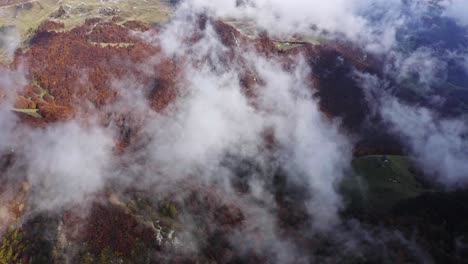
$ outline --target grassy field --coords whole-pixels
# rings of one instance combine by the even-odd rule
[[[296,40],[278,41],[280,40],[273,41],[276,47],[279,49],[284,51],[287,50],[302,46],[302,45],[307,44],[318,45],[322,44],[317,40],[309,39],[305,40]]]
[[[12,5],[4,7],[0,7],[1,16],[0,17],[0,26],[7,25],[15,25],[21,34],[25,34],[30,28],[35,28],[43,21],[48,18],[62,6],[66,12],[66,16],[55,19],[65,24],[66,28],[70,28],[83,23],[85,19],[96,17],[106,17],[106,9],[109,16],[120,16],[124,21],[133,20],[138,20],[149,23],[161,23],[167,21],[171,12],[171,7],[168,1],[160,0],[131,1],[117,0],[102,1],[100,0],[89,0],[85,1],[79,0],[40,0],[36,1],[31,1],[31,5]]]
[[[39,114],[38,110],[39,111],[38,109],[15,109],[17,108],[13,109],[14,112],[21,113],[37,118],[41,118],[43,117]]]
[[[415,174],[410,170],[411,166],[411,162],[409,158],[402,156],[387,156],[373,155],[357,158],[353,161],[354,175],[347,177],[343,183],[342,188],[345,195],[351,198],[351,207],[357,207],[367,209],[378,212],[386,211],[392,208],[397,202],[410,198],[415,197],[429,190],[422,185],[417,179]]]
[[[277,42],[274,42],[275,46],[279,49],[284,51],[287,50],[302,46],[302,44],[298,44],[286,42],[275,41]]]
[[[68,30],[79,25],[83,24],[86,19],[98,17],[102,19],[110,19],[118,15],[122,20],[118,23],[123,23],[130,20],[136,20],[151,24],[162,24],[168,21],[173,11],[173,7],[170,3],[170,0],[136,0],[132,1],[126,0],[89,0],[85,1],[81,0],[10,0],[8,5],[0,6],[0,28],[8,26],[14,26],[20,37],[23,44],[23,48],[27,48],[27,39],[43,21],[50,19],[65,24],[65,30]],[[241,21],[225,18],[225,22],[235,27],[248,37],[255,38],[258,36],[257,28],[253,21]],[[300,46],[305,43],[310,43],[314,45],[320,45],[320,41],[313,39],[308,39],[304,37],[298,38],[283,40],[274,41],[277,48],[281,50],[286,50]],[[0,48],[0,61],[5,61],[5,56]]]
[[[117,47],[124,48],[136,45],[133,43],[112,43],[96,42],[91,42],[91,44],[95,45],[99,45],[101,47],[109,47],[107,46],[113,47]]]
[[[14,5],[0,6],[0,27],[10,26],[14,26],[19,34],[23,43],[36,28],[44,21],[52,18],[55,13],[61,8],[65,11],[64,15],[52,19],[65,24],[65,31],[83,23],[86,19],[97,17],[110,19],[115,16],[122,18],[121,23],[131,20],[137,20],[152,24],[158,24],[166,22],[169,18],[172,10],[169,0],[154,0],[136,1],[114,0],[103,1],[101,0],[89,0],[85,1],[79,0],[39,0],[35,1],[22,1],[29,3]]]

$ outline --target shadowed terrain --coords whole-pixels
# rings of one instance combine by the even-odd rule
[[[10,62],[0,65],[1,70],[24,73],[24,79],[0,84],[0,102],[17,121],[12,129],[15,136],[29,143],[28,131],[49,131],[67,122],[75,121],[86,129],[93,127],[112,129],[109,151],[115,158],[108,165],[118,177],[106,179],[100,188],[82,198],[84,202],[43,210],[33,197],[41,197],[41,184],[30,183],[30,166],[25,160],[29,157],[28,144],[21,145],[22,150],[11,146],[0,155],[0,263],[280,263],[283,257],[293,263],[417,263],[429,253],[435,263],[466,263],[468,230],[465,218],[468,213],[466,189],[448,190],[428,180],[425,170],[410,154],[403,138],[393,133],[390,126],[367,99],[368,93],[355,72],[385,78],[384,55],[371,54],[358,45],[335,39],[316,41],[299,37],[282,40],[264,33],[254,36],[233,21],[224,21],[201,14],[194,15],[193,29],[171,55],[159,40],[166,32],[163,24],[174,2],[141,1],[133,14],[118,0],[102,8],[103,1],[89,1],[81,6],[73,1],[61,1],[60,5],[52,1],[4,1],[0,6],[11,17],[25,17],[12,20],[22,35],[22,44],[13,54]],[[150,134],[146,125],[154,123],[163,129],[171,127],[164,118],[181,118],[173,114],[193,92],[185,88],[191,77],[190,66],[206,67],[218,77],[235,71],[241,93],[252,111],[274,112],[275,109],[262,109],[263,88],[269,80],[262,78],[261,69],[246,55],[247,51],[266,61],[277,63],[282,72],[293,75],[302,61],[309,68],[301,82],[316,102],[321,121],[337,124],[337,130],[351,138],[351,161],[341,182],[333,183],[344,203],[339,210],[340,223],[331,237],[324,233],[307,231],[316,216],[307,210],[314,195],[300,180],[294,180],[297,173],[278,151],[288,147],[281,145],[281,136],[267,129],[261,131],[261,159],[249,159],[228,151],[218,154],[222,169],[215,174],[227,173],[226,182],[211,182],[196,175],[203,173],[203,164],[196,164],[188,177],[178,177],[178,173],[150,160],[152,154],[145,149],[157,135]],[[465,110],[464,79],[460,77],[450,92],[435,89],[435,94],[449,98],[440,107],[441,115],[451,117]],[[217,56],[197,56],[195,47],[187,53],[177,48],[202,46],[207,35],[212,36],[222,48]],[[411,92],[412,82],[399,84],[404,88],[395,95],[404,102],[416,102],[424,106],[432,103],[428,98]],[[156,184],[148,182],[144,175],[149,172],[156,174],[172,173],[173,180],[164,179]],[[290,248],[306,254],[286,257],[275,255],[275,248]],[[259,199],[253,180],[264,181],[262,187],[268,194],[266,200]],[[24,82],[13,98],[5,93],[15,82]],[[198,123],[212,117],[207,110],[206,116],[197,116]],[[152,9],[153,18],[138,10]],[[346,239],[355,236],[356,248]],[[184,131],[182,139],[197,131]],[[67,138],[65,142],[79,142],[79,138]],[[48,138],[34,137],[33,140],[48,142]],[[65,148],[64,155],[76,155]],[[48,148],[37,153],[47,155]],[[367,237],[379,237],[378,243]],[[61,165],[52,163],[48,168]]]

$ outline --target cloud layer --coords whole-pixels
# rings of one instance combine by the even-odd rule
[[[26,84],[24,74],[5,69],[0,71],[0,87],[15,87],[0,91],[5,99],[0,108],[0,152],[12,151],[23,160],[16,165],[24,169],[25,177],[33,188],[29,205],[33,211],[58,211],[89,202],[104,191],[124,192],[131,188],[148,190],[162,196],[176,193],[180,201],[189,195],[184,186],[214,188],[222,193],[220,200],[232,201],[245,212],[244,229],[230,234],[229,238],[238,251],[248,255],[251,250],[271,255],[272,261],[278,263],[296,263],[309,261],[309,253],[301,251],[293,239],[286,238],[276,220],[281,208],[275,184],[279,175],[285,179],[284,188],[293,190],[298,208],[303,207],[308,220],[304,237],[327,236],[342,248],[361,248],[361,244],[394,238],[419,252],[419,248],[396,232],[372,232],[343,220],[341,214],[345,202],[337,189],[350,170],[354,138],[342,127],[339,120],[327,117],[320,109],[311,78],[314,71],[303,56],[292,57],[289,64],[257,52],[253,46],[241,47],[235,34],[231,34],[235,45],[226,45],[216,28],[216,18],[233,18],[255,24],[259,31],[266,31],[270,36],[287,39],[297,34],[307,38],[323,39],[326,45],[337,40],[344,40],[364,49],[370,55],[378,57],[385,65],[378,74],[373,75],[356,72],[356,78],[360,80],[373,115],[377,116],[408,146],[410,155],[431,179],[447,187],[460,187],[468,180],[467,123],[465,116],[447,116],[429,107],[428,98],[438,98],[440,86],[447,85],[451,61],[444,56],[451,54],[455,61],[468,69],[465,53],[461,48],[442,52],[432,45],[409,45],[412,36],[411,26],[421,23],[432,9],[428,1],[339,0],[325,1],[292,0],[222,1],[193,0],[181,2],[170,22],[160,29],[143,33],[131,33],[154,47],[161,48],[161,54],[147,59],[143,64],[128,66],[137,68],[147,75],[154,74],[152,70],[164,57],[176,61],[182,72],[174,85],[178,93],[175,100],[168,108],[158,112],[152,110],[146,97],[148,85],[133,76],[122,76],[109,84],[119,97],[117,103],[103,107],[111,113],[129,109],[138,124],[138,139],[120,154],[116,149],[117,129],[111,121],[109,126],[98,121],[101,115],[87,112],[89,120],[81,116],[79,108],[75,119],[43,127],[23,129],[23,125],[12,111],[16,91]],[[459,25],[466,26],[466,20],[459,10],[466,5],[460,1],[443,1],[441,15],[455,19]],[[421,102],[413,104],[405,96],[411,89]],[[244,243],[258,238],[258,247],[250,249]],[[247,74],[252,79],[251,87],[246,87],[243,80]],[[239,189],[239,180],[247,187]],[[16,47],[17,42],[5,40]]]

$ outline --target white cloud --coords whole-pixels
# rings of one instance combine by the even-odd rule
[[[0,153],[6,150],[11,150],[15,145],[16,140],[15,139],[18,135],[14,131],[17,122],[17,118],[12,110],[14,106],[15,99],[17,94],[22,90],[26,83],[26,81],[23,67],[19,67],[17,70],[0,69],[0,124],[2,128],[0,132]]]
[[[416,83],[419,89],[427,92],[431,85],[440,80],[444,80],[446,77],[446,71],[447,63],[435,55],[432,50],[425,48],[420,48],[406,56],[402,55],[398,55],[394,66],[397,73],[396,77],[399,82],[409,79]]]
[[[398,0],[385,1],[381,0],[333,0],[329,1],[317,0],[294,0],[290,1],[270,0],[258,0],[244,1],[244,4],[236,5],[238,1],[232,0],[211,1],[203,0],[190,0],[185,2],[179,10],[184,13],[196,11],[201,12],[205,11],[214,16],[225,18],[234,18],[254,23],[260,30],[265,30],[274,36],[287,38],[293,34],[297,33],[312,37],[322,36],[323,31],[328,32],[327,38],[339,36],[345,36],[349,39],[364,46],[367,50],[380,53],[389,51],[396,43],[396,33],[399,28],[410,21],[420,18],[429,5],[424,1],[415,1],[408,3]],[[312,27],[317,27],[321,32],[315,32]]]
[[[2,27],[4,28],[0,28],[0,56],[2,56],[7,59],[11,59],[15,51],[16,51],[20,44],[21,40],[20,41],[20,36],[14,27]]]
[[[85,201],[87,197],[102,189],[109,179],[132,178],[125,183],[152,186],[158,191],[164,188],[160,183],[169,184],[175,189],[180,179],[216,184],[229,194],[239,198],[230,183],[236,172],[222,164],[228,154],[266,166],[282,166],[287,172],[287,181],[308,189],[307,211],[312,217],[311,230],[316,231],[331,231],[340,221],[339,212],[342,206],[341,196],[336,191],[336,185],[343,177],[352,157],[350,140],[340,131],[336,122],[325,118],[311,94],[309,79],[311,70],[303,60],[298,59],[290,69],[285,69],[280,62],[262,57],[251,50],[233,51],[221,43],[214,29],[209,23],[204,31],[199,32],[195,11],[206,10],[215,16],[251,19],[261,28],[274,35],[288,36],[294,33],[314,34],[311,29],[312,24],[337,35],[343,35],[375,52],[385,52],[394,48],[397,29],[410,19],[417,18],[424,10],[420,0],[406,7],[401,1],[368,0],[292,1],[266,0],[246,1],[245,6],[236,6],[237,1],[192,0],[183,3],[170,23],[156,36],[151,31],[141,35],[147,41],[162,48],[164,55],[180,62],[181,77],[175,85],[180,94],[175,103],[161,113],[151,112],[144,91],[145,87],[132,77],[112,82],[121,97],[111,110],[129,109],[136,115],[143,115],[142,130],[138,136],[141,144],[124,154],[126,168],[114,167],[113,134],[96,123],[82,124],[76,120],[26,132],[26,142],[12,141],[23,149],[29,179],[34,189],[32,202],[40,209],[56,209],[69,204]],[[406,138],[415,156],[426,171],[437,176],[439,181],[451,186],[463,180],[468,169],[463,161],[467,159],[466,126],[455,120],[439,120],[428,110],[406,106],[393,99],[379,106],[385,95],[377,93],[366,93],[367,99],[372,100],[387,121]],[[290,260],[289,243],[278,239],[270,211],[275,209],[273,195],[263,187],[273,182],[272,175],[256,175],[252,172],[250,184],[254,190],[250,195],[256,200],[267,201],[268,205],[249,204],[247,236],[250,230],[262,230],[270,235],[264,245],[273,245],[275,249],[285,246],[286,251],[277,251],[279,262]],[[416,73],[421,84],[429,85],[445,65],[430,50],[420,49],[411,55],[397,57],[395,76],[402,80]],[[247,71],[256,77],[255,96],[246,96],[239,77]],[[273,154],[266,151],[265,132],[272,132],[277,145]],[[0,113],[0,122],[6,124],[6,131],[11,131],[16,122],[14,116]],[[153,74],[154,66],[160,58],[148,58],[148,65],[136,65],[146,74]],[[12,132],[0,132],[0,145],[11,141]],[[196,33],[202,36],[194,44],[191,37]],[[267,164],[274,156],[276,164]],[[243,240],[245,233],[234,239]],[[410,15],[403,15],[405,8]]]
[[[389,124],[392,131],[395,135],[402,138],[404,144],[408,147],[410,156],[415,159],[422,171],[434,181],[446,187],[455,187],[464,184],[468,181],[468,167],[465,161],[468,157],[468,153],[466,150],[468,146],[468,141],[466,137],[468,130],[466,117],[462,116],[454,117],[450,119],[441,117],[434,111],[430,109],[416,105],[410,105],[403,102],[392,94],[388,87],[389,83],[375,76],[366,74],[358,74],[362,83],[367,100],[374,114],[381,115],[384,121]]]
[[[30,134],[29,140],[23,147],[28,169],[27,174],[33,189],[33,205],[38,206],[34,209],[44,210],[59,209],[64,206],[85,201],[88,197],[103,187],[107,176],[106,169],[110,166],[112,159],[112,151],[113,141],[111,135],[96,126],[86,127],[73,121],[65,124],[52,125],[43,130],[37,130]]]
[[[343,176],[343,170],[349,166],[351,155],[349,142],[338,130],[338,126],[325,118],[318,108],[317,101],[312,99],[307,82],[310,70],[304,60],[298,60],[296,66],[289,70],[283,69],[280,62],[263,57],[250,50],[235,50],[233,55],[229,48],[223,45],[210,23],[201,32],[191,10],[183,6],[177,13],[174,20],[156,37],[148,33],[143,35],[144,39],[156,45],[161,44],[164,53],[183,59],[186,63],[183,69],[184,75],[177,85],[181,95],[175,105],[146,125],[145,133],[150,139],[145,150],[145,157],[149,157],[157,172],[152,174],[149,181],[174,181],[181,178],[194,177],[212,183],[218,183],[230,190],[230,182],[235,173],[221,164],[227,154],[268,166],[265,162],[272,154],[265,152],[265,131],[272,131],[279,147],[276,154],[288,172],[288,181],[308,188],[313,195],[308,204],[309,213],[313,216],[313,229],[325,231],[339,222],[338,212],[341,208],[341,199],[335,188]],[[240,83],[240,77],[247,70],[258,82],[254,85],[255,95],[251,98],[247,97]],[[219,3],[199,1],[189,2],[199,8],[204,7],[215,8],[214,12],[223,12]],[[257,177],[253,174],[251,185],[256,187],[257,199],[270,199],[257,196],[265,193],[259,186]],[[187,41],[194,34],[201,37],[195,43]],[[272,175],[263,175],[262,181],[272,181]],[[224,60],[228,56],[232,56],[229,63]],[[266,1],[255,4],[268,5]],[[284,5],[274,1],[275,5]]]
[[[397,133],[401,134],[409,145],[413,154],[424,172],[429,176],[434,177],[435,181],[447,187],[453,187],[459,184],[465,184],[468,180],[468,165],[466,161],[468,158],[468,142],[465,137],[468,132],[465,119],[441,119],[428,109],[405,105],[394,99],[386,102],[382,109],[383,117],[390,122]]]
[[[298,62],[297,67],[292,73],[283,72],[269,62],[256,58],[256,68],[261,79],[266,81],[266,87],[260,92],[260,107],[268,112],[266,117],[267,123],[273,127],[278,141],[282,148],[287,170],[291,181],[302,186],[307,186],[313,197],[308,204],[308,208],[314,219],[314,230],[326,230],[338,222],[338,213],[341,208],[341,199],[335,188],[337,183],[342,179],[344,171],[350,163],[350,143],[345,136],[340,133],[337,126],[326,119],[318,108],[317,102],[311,98],[308,88],[304,83],[310,71],[303,61]]]
[[[462,64],[466,72],[467,75],[468,73],[468,54],[465,54],[462,60]]]
[[[468,13],[465,11],[468,10],[468,2],[463,0],[446,0],[442,2],[442,3],[445,8],[444,15],[449,17],[455,19],[459,25],[464,26],[468,26]]]

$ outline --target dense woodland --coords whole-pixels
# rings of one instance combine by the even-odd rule
[[[15,69],[26,63],[28,83],[15,102],[16,109],[37,109],[40,118],[17,112],[25,126],[41,127],[76,117],[98,116],[102,125],[116,124],[120,132],[117,152],[131,151],[133,145],[141,144],[138,137],[141,124],[147,117],[129,110],[113,107],[119,99],[120,89],[141,89],[153,110],[162,113],[184,93],[182,89],[184,59],[177,61],[162,54],[161,49],[142,40],[136,32],[152,31],[157,35],[160,29],[135,21],[119,24],[117,19],[109,22],[91,18],[83,25],[65,32],[61,23],[45,21],[30,39],[30,48],[16,51],[14,62],[7,67]],[[128,189],[125,197],[138,196],[132,207],[124,208],[108,193],[99,194],[111,202],[93,204],[87,221],[80,220],[82,208],[73,208],[60,215],[39,215],[27,220],[22,227],[14,231],[0,230],[5,233],[0,252],[0,263],[46,263],[55,258],[60,264],[63,259],[57,260],[57,252],[67,255],[67,247],[58,248],[42,235],[56,235],[56,226],[60,226],[69,243],[83,245],[82,252],[74,252],[75,263],[112,263],[117,258],[142,263],[268,263],[268,256],[260,256],[246,248],[243,256],[236,256],[226,236],[236,233],[236,228],[243,228],[245,217],[239,206],[217,194],[216,190],[189,188],[188,195],[177,202],[166,196],[157,200]],[[397,140],[384,132],[376,133],[381,121],[371,115],[362,90],[351,74],[355,69],[381,75],[377,60],[372,58],[362,60],[363,54],[348,43],[325,43],[321,45],[305,44],[289,50],[278,49],[268,36],[252,39],[245,37],[231,26],[219,21],[210,21],[205,17],[200,17],[198,23],[202,31],[208,22],[212,22],[221,42],[228,48],[222,62],[228,65],[235,59],[239,65],[248,65],[237,53],[251,47],[267,58],[278,58],[285,70],[292,68],[296,56],[303,56],[313,70],[306,83],[319,101],[321,110],[327,118],[342,120],[342,130],[365,139],[356,143],[354,154],[360,156],[375,154],[400,154],[405,152]],[[439,227],[438,214],[451,214],[452,210],[445,212],[441,208],[418,208],[415,214],[408,214],[414,207],[434,198],[430,194],[399,206],[380,223],[389,227],[399,226],[406,230],[417,224],[421,229],[420,241],[433,250],[439,259],[460,260],[456,247],[451,244],[456,233],[466,231],[466,226],[455,222],[453,234],[443,234]],[[278,221],[284,235],[293,235],[295,242],[305,248],[313,248],[316,255],[333,255],[333,242],[321,237],[301,237],[296,232],[307,225],[304,199],[283,183],[285,176],[279,168],[274,174],[277,186],[272,186],[278,206]],[[161,234],[161,242],[155,241],[155,227],[140,219],[150,215],[160,218],[161,231],[168,226],[176,229],[183,224],[179,216],[184,211],[201,217],[193,219],[196,233],[208,238],[199,255],[173,256],[167,253],[174,249],[166,241],[171,240],[169,233]],[[20,218],[28,197],[28,183],[17,178],[13,183],[1,177],[16,161],[13,153],[0,158],[1,199],[11,204],[12,215]],[[244,92],[250,99],[255,99],[257,84],[262,83],[247,66],[239,79]],[[414,260],[414,256],[398,241],[390,242],[401,262]],[[364,212],[345,212],[372,224],[382,217]],[[130,76],[142,84],[136,87],[124,82],[125,87],[115,87],[113,82]],[[370,261],[380,258],[379,252],[374,252],[369,248]],[[194,42],[201,37],[195,33],[185,41]],[[457,209],[462,215],[468,215],[464,206]],[[357,263],[367,263],[359,258],[347,260]],[[144,63],[150,70],[133,67]],[[375,124],[372,129],[366,127],[366,121]],[[2,190],[4,183],[15,188]],[[240,180],[238,192],[242,192],[244,187]],[[446,199],[453,199],[451,195],[441,195]],[[436,215],[427,222],[425,216]],[[432,238],[433,234],[440,234],[441,238]],[[273,144],[275,138],[266,138]],[[16,219],[7,219],[13,223]]]

